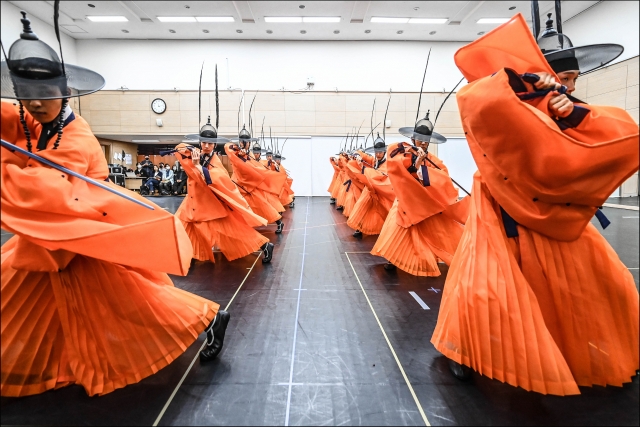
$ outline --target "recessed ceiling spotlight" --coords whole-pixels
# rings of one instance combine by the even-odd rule
[[[430,35],[434,35],[438,32],[434,31],[429,32]]]
[[[419,7],[414,7],[413,10],[415,11],[419,10]]]
[[[123,29],[122,32],[125,33],[129,33],[129,31],[125,29]]]
[[[483,35],[486,33],[483,31],[479,32],[478,31],[477,35]]]
[[[235,31],[238,33],[243,33],[243,30],[239,29]]]
[[[305,30],[301,30],[300,32],[301,34],[305,34],[308,32]]]
[[[372,33],[370,32],[372,31],[368,29],[364,31],[366,34]]]
[[[271,30],[266,30],[267,35],[268,34],[272,34],[274,32]]]
[[[404,31],[401,30],[397,31],[397,34],[403,34],[403,32]]]
[[[509,7],[509,10],[513,10],[516,9],[516,6],[513,6]]]
[[[334,34],[338,34],[341,32],[338,30],[334,30],[333,32]]]
[[[305,7],[305,5],[299,5],[300,10],[301,9],[304,9]]]
[[[190,6],[188,5],[183,6],[187,9],[190,9]]]
[[[95,8],[95,5],[91,4],[88,4],[88,7]]]
[[[176,31],[172,29],[169,29],[169,32],[172,33],[176,33]]]
[[[203,31],[202,29],[203,33],[207,33],[211,32],[207,29],[203,29]]]

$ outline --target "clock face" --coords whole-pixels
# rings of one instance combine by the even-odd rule
[[[166,104],[164,100],[159,98],[157,98],[152,101],[151,105],[152,111],[156,113],[157,114],[161,114],[165,112],[166,110]]]

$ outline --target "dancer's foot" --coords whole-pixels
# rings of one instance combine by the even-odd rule
[[[359,230],[357,230],[353,233],[353,237],[358,238],[362,237],[363,233]]]
[[[261,248],[263,255],[262,263],[268,263],[271,261],[273,253],[274,246],[275,245],[267,241]]]
[[[275,232],[277,234],[281,234],[283,230],[284,226],[284,222],[281,220],[277,220],[276,222],[277,228]]]
[[[339,206],[335,209],[339,211],[340,211],[344,209],[344,207],[343,206]]]
[[[332,204],[332,205],[336,203],[336,199],[335,198],[331,198],[330,200],[330,204]]]
[[[294,208],[295,204],[295,203],[293,200],[289,205],[290,208]]]
[[[230,314],[223,310],[219,310],[214,320],[205,331],[206,331],[206,348],[200,352],[200,358],[201,362],[205,362],[210,361],[216,358],[222,349],[226,330],[230,318]]]
[[[388,262],[384,265],[384,269],[388,271],[391,271],[396,269],[396,266],[389,262]]]
[[[464,365],[458,363],[450,359],[448,361],[449,369],[454,376],[458,379],[462,381],[467,381],[471,379],[472,374],[472,370],[468,367]]]

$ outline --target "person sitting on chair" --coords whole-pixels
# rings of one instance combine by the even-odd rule
[[[158,166],[154,164],[153,168],[153,172],[150,178],[146,180],[145,184],[144,184],[149,190],[150,195],[153,195],[159,186],[162,179],[162,174],[159,170]]]
[[[162,180],[159,186],[162,195],[170,195],[171,193],[174,181],[174,173],[169,164],[166,164],[164,168],[161,172],[162,172]]]
[[[187,181],[187,175],[184,169],[179,164],[176,166],[176,170],[174,174],[173,195],[179,195],[183,194],[186,187]]]

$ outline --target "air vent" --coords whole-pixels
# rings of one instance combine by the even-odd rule
[[[350,23],[355,24],[362,24],[363,22],[363,20],[361,19],[351,19]]]
[[[451,21],[447,24],[450,25],[461,25],[461,21]]]
[[[255,20],[253,19],[242,19],[242,23],[253,24],[255,24]]]
[[[141,23],[142,22],[151,23],[154,21],[152,19],[148,18],[140,18]]]

